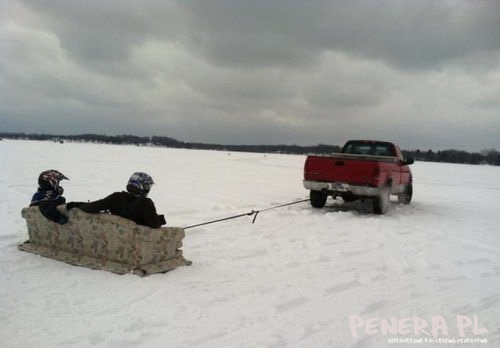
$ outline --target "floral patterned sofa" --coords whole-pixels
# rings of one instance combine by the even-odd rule
[[[179,266],[192,264],[183,257],[181,247],[185,232],[181,227],[163,227],[155,229],[140,225],[127,219],[112,214],[88,214],[78,209],[63,211],[69,216],[69,222],[62,226],[47,219],[42,215],[37,207],[22,208],[22,217],[26,220],[30,239],[17,247],[21,250],[37,254],[75,265],[109,271],[119,274],[133,273],[142,276],[169,271]]]

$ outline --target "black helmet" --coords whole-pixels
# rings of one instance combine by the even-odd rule
[[[64,175],[56,170],[51,169],[51,170],[44,171],[39,175],[38,180],[39,189],[52,190],[60,194],[62,194],[64,190],[59,184],[61,180],[65,179],[70,180]]]
[[[147,196],[151,188],[154,183],[152,177],[146,173],[142,172],[136,172],[130,177],[126,188],[128,192],[134,194],[142,196]]]

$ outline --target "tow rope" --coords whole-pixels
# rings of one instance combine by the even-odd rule
[[[253,214],[252,224],[255,223],[257,217],[259,213],[265,211],[273,209],[275,209],[287,206],[302,203],[310,200],[308,199],[303,199],[303,200],[287,203],[276,206],[271,207],[258,210],[251,210],[250,212],[236,215],[228,217],[197,224],[185,227],[182,229],[188,229],[201,226],[215,223],[238,218],[245,216],[252,216]]]

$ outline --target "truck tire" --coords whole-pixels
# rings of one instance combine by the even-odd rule
[[[311,190],[310,193],[310,200],[312,207],[317,208],[322,208],[325,206],[327,198],[327,194],[324,192]]]
[[[388,211],[390,204],[390,190],[389,186],[385,186],[382,190],[380,194],[373,199],[373,212],[376,214],[380,214],[378,215],[384,214]]]
[[[403,193],[398,194],[398,202],[404,204],[408,204],[411,202],[413,190],[411,182],[410,184],[406,185]]]

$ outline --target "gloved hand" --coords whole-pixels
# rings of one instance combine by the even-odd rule
[[[161,223],[161,225],[165,225],[166,223],[166,221],[164,215],[159,215],[159,219]]]

